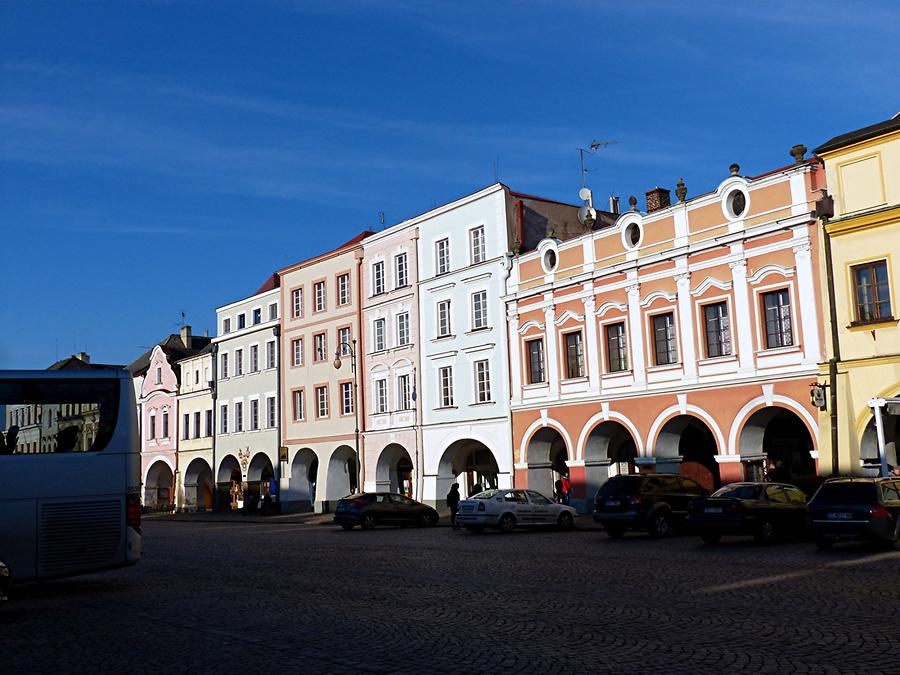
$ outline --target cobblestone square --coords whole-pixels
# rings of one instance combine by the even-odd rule
[[[330,526],[293,524],[148,522],[144,526],[144,558],[136,568],[22,588],[0,611],[3,672],[229,672],[392,673],[396,672],[791,673],[900,673],[897,619],[898,553],[851,545],[823,554],[806,541],[764,548],[736,538],[711,549],[690,536],[660,541],[636,534],[615,542],[596,530],[473,535],[444,527],[344,532]]]

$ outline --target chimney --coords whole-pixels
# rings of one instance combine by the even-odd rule
[[[85,352],[78,352],[74,357],[86,364],[90,364],[90,359],[89,355]]]
[[[610,195],[610,212],[618,216],[620,212],[619,201],[619,197]]]
[[[191,349],[191,325],[182,325],[180,332],[181,341],[186,349]]]
[[[658,186],[653,189],[646,192],[646,209],[647,213],[650,213],[669,207],[671,203],[670,198],[670,190]]]

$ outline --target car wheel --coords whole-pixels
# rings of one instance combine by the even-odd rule
[[[434,515],[430,513],[423,513],[420,518],[419,523],[421,527],[428,527],[432,526],[436,524],[436,519]]]
[[[557,525],[560,530],[567,531],[573,529],[574,525],[574,521],[571,513],[567,512],[563,512],[559,514]]]
[[[815,544],[819,550],[829,550],[833,547],[834,541],[826,537],[815,537]]]
[[[361,524],[361,528],[365,530],[371,530],[376,526],[377,522],[375,516],[371,514],[367,514],[363,516]]]
[[[625,528],[618,526],[606,526],[605,529],[607,536],[611,538],[618,539],[623,538],[625,534]]]
[[[354,526],[353,524],[346,523],[342,523],[341,526],[343,530],[347,531],[352,530]]]
[[[721,535],[715,534],[705,534],[700,536],[704,543],[710,545],[714,545],[718,544],[721,538]]]
[[[516,525],[516,521],[514,517],[510,514],[504,514],[501,518],[498,524],[498,527],[501,533],[509,534],[515,529]]]
[[[651,536],[660,538],[667,536],[671,533],[671,521],[668,512],[662,511],[658,511],[651,516],[649,531]]]
[[[778,535],[776,528],[770,521],[764,520],[757,527],[754,537],[757,543],[764,545],[771,545],[777,541]]]

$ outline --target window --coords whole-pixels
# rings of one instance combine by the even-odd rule
[[[338,284],[338,305],[345,305],[349,304],[351,300],[350,281],[350,275],[345,273],[338,276],[337,280]]]
[[[253,325],[257,325],[261,323],[262,319],[262,312],[261,308],[257,308],[252,310],[252,321]]]
[[[338,333],[339,347],[342,356],[349,356],[351,348],[351,339],[352,341],[351,330],[349,327],[339,328]]]
[[[527,348],[526,350],[528,361],[529,384],[545,383],[544,354],[544,344],[543,339],[535,339],[527,342]]]
[[[303,366],[303,338],[296,338],[291,341],[292,366]]]
[[[276,344],[274,340],[267,342],[266,349],[266,368],[271,369],[276,367]]]
[[[246,328],[246,317],[244,313],[242,313],[237,315],[237,329],[240,330]]]
[[[408,286],[408,268],[407,253],[402,253],[395,256],[394,258],[395,288],[402,288]]]
[[[852,275],[855,292],[856,322],[871,322],[879,320],[889,320],[893,318],[890,300],[889,282],[886,261],[882,260],[852,267]]]
[[[484,226],[481,226],[470,230],[470,255],[472,264],[482,263],[486,259]]]
[[[710,358],[731,355],[731,342],[728,310],[726,301],[703,306],[703,311],[705,326],[707,357]]]
[[[671,312],[652,317],[653,327],[653,335],[655,350],[655,361],[656,365],[665,365],[677,363],[677,356],[675,336],[674,314]]]
[[[327,348],[326,333],[320,333],[315,335],[314,336],[314,361],[319,362],[327,360]]]
[[[226,378],[229,376],[228,361],[228,353],[222,353],[220,360],[220,378]]]
[[[606,326],[607,358],[609,372],[618,372],[628,370],[627,359],[625,327],[624,321]]]
[[[201,423],[201,412],[198,411],[193,413],[193,431],[192,438],[196,439],[200,437],[200,433],[201,429],[200,427]]]
[[[411,401],[410,378],[408,374],[398,376],[397,383],[397,390],[398,410],[405,411],[411,409]]]
[[[376,319],[374,322],[374,343],[376,352],[385,350],[386,346],[385,341],[385,319]]]
[[[253,373],[258,372],[259,368],[258,349],[258,345],[250,345],[250,357],[249,372]]]
[[[169,414],[167,410],[163,410],[162,415],[162,438],[167,439],[169,438]]]
[[[183,441],[189,439],[190,421],[190,413],[184,413],[182,423],[182,433],[181,437]]]
[[[273,321],[278,319],[278,307],[277,303],[271,303],[268,307],[268,320]]]
[[[786,288],[776,291],[763,294],[762,298],[765,316],[766,338],[766,349],[793,346],[792,332],[791,311],[789,293]]]
[[[381,414],[386,413],[388,409],[387,394],[387,380],[383,379],[380,379],[375,381],[375,405],[377,414]]]
[[[328,417],[328,398],[327,387],[324,386],[315,388],[317,407],[317,418],[324,418]]]
[[[205,420],[204,437],[211,437],[213,434],[213,410],[207,410],[205,416]]]
[[[583,345],[582,334],[579,330],[578,332],[568,333],[565,336],[567,378],[571,379],[576,378],[584,377],[583,360]]]
[[[156,415],[155,411],[151,411],[149,415],[148,430],[148,439],[153,440],[156,438]]]
[[[239,376],[243,374],[243,349],[236,349],[235,352],[235,375]]]
[[[450,312],[450,300],[446,300],[438,303],[437,308],[437,318],[438,326],[437,337],[445,337],[451,335]]]
[[[326,285],[324,281],[314,283],[314,311],[321,312],[326,310]]]
[[[353,390],[352,383],[341,383],[340,387],[341,399],[341,413],[344,415],[348,415],[353,414],[354,410],[353,403]]]
[[[479,403],[486,403],[491,401],[491,388],[489,360],[481,360],[475,362],[476,401]]]
[[[157,366],[156,371],[156,384],[158,385],[162,384],[162,368]]]
[[[303,312],[303,301],[302,288],[292,289],[292,314],[293,318],[298,318],[302,316]]]
[[[195,385],[198,384],[199,384],[200,373],[199,369],[197,370],[196,370],[194,374],[195,376],[194,381]]]
[[[409,314],[405,312],[397,315],[397,342],[398,346],[404,346],[409,344]]]
[[[258,399],[252,399],[250,402],[250,424],[249,426],[250,430],[259,430],[259,403]]]
[[[450,272],[449,247],[449,239],[443,239],[436,242],[436,264],[437,274],[444,274]]]
[[[475,330],[486,328],[488,327],[487,312],[487,291],[481,291],[472,295],[472,329]]]
[[[267,420],[267,427],[271,429],[276,426],[276,401],[275,397],[271,396],[266,398]]]
[[[295,390],[293,393],[293,419],[296,421],[303,421],[305,418],[305,394],[304,390]]]
[[[235,429],[236,432],[242,432],[244,428],[243,419],[243,402],[236,402],[234,405]]]
[[[224,318],[223,321],[223,325],[222,332],[226,334],[231,332],[231,319],[229,318]]]
[[[220,433],[228,433],[228,409],[227,405],[223,404],[220,409]]]
[[[385,293],[385,281],[384,262],[380,261],[374,263],[372,267],[373,280],[372,293],[374,295],[379,295]]]
[[[452,366],[439,368],[440,399],[441,403],[441,407],[451,407],[454,405],[453,386],[453,375]]]

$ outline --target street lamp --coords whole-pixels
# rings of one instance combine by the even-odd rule
[[[355,418],[355,447],[357,466],[357,481],[356,492],[362,493],[361,478],[361,457],[359,449],[359,418],[357,372],[356,345],[356,339],[352,339],[349,343],[346,341],[341,341],[336,350],[333,365],[337,371],[342,367],[341,352],[345,348],[349,351],[351,358],[351,370],[353,377],[353,406]]]

